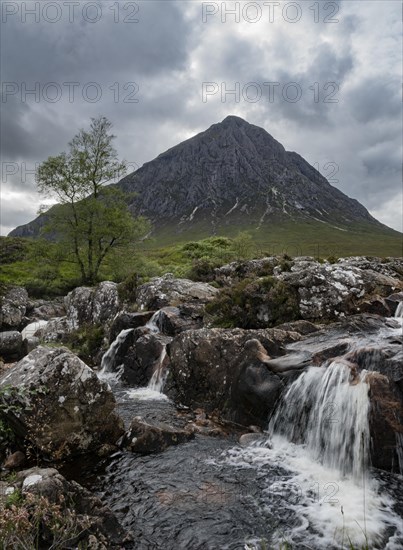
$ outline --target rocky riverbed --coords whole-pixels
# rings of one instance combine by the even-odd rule
[[[4,471],[2,486],[3,500],[14,492],[45,494],[58,507],[71,494],[69,509],[84,523],[74,539],[95,548],[285,548],[350,548],[349,540],[358,547],[398,549],[403,543],[402,497],[399,485],[403,471],[403,260],[356,257],[321,263],[307,257],[288,259],[272,257],[227,265],[212,271],[208,282],[195,282],[167,275],[153,279],[137,288],[134,296],[124,299],[117,283],[103,282],[94,288],[78,287],[62,300],[33,302],[22,287],[9,289],[1,304],[0,364],[0,419],[4,427],[0,450]]]

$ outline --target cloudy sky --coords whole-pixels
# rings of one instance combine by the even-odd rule
[[[118,152],[135,169],[170,147],[232,114],[263,127],[288,149],[300,153],[336,186],[365,205],[374,216],[387,225],[402,231],[401,124],[401,2],[372,0],[244,2],[155,1],[139,2],[28,1],[20,2],[3,0],[2,4],[1,31],[1,235],[33,219],[42,200],[36,192],[33,174],[36,164],[64,150],[79,128],[87,126],[91,116],[105,115],[113,122]]]

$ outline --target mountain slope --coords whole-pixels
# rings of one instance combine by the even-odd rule
[[[334,187],[313,167],[295,152],[289,152],[265,130],[238,117],[229,116],[220,123],[215,124],[203,132],[171,148],[120,181],[116,186],[127,193],[129,207],[133,215],[144,215],[154,223],[153,235],[159,244],[202,238],[214,234],[234,236],[242,230],[248,230],[256,241],[265,242],[282,239],[288,243],[303,239],[318,242],[340,242],[345,253],[382,254],[382,241],[389,253],[401,254],[401,234],[376,221],[357,200],[350,198]],[[12,236],[37,236],[45,216],[11,232]],[[369,246],[376,242],[374,250]]]
[[[289,152],[266,131],[235,116],[228,116],[223,122],[214,125],[204,132],[170,149],[119,182],[118,186],[128,192],[137,192],[137,197],[131,204],[132,212],[145,215],[158,224],[175,223],[184,230],[203,220],[209,221],[215,229],[247,217],[249,224],[259,227],[270,221],[309,219],[342,225],[360,222],[380,225],[358,201],[351,199],[329,184],[323,176],[296,153]]]

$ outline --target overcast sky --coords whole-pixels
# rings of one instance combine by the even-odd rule
[[[179,1],[115,2],[51,1],[23,2],[2,1],[1,44],[2,115],[1,122],[1,235],[33,219],[42,201],[36,192],[33,173],[36,164],[66,149],[68,142],[80,127],[88,126],[90,117],[103,114],[113,122],[118,152],[135,169],[170,147],[232,114],[263,127],[289,150],[294,150],[319,169],[337,187],[366,206],[376,218],[395,229],[402,230],[401,123],[401,2],[383,1],[215,2]]]

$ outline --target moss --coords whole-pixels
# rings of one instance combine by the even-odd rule
[[[104,335],[104,329],[102,325],[85,325],[78,329],[69,333],[64,342],[67,346],[83,360],[87,365],[94,366],[96,362],[96,356],[102,347]]]
[[[297,291],[285,283],[272,277],[266,277],[255,280],[246,279],[230,288],[223,289],[215,299],[206,306],[206,312],[212,316],[214,325],[223,328],[233,328],[238,327],[248,329],[272,327],[282,323],[296,320],[300,317]]]

